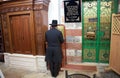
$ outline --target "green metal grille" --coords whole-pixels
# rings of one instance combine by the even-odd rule
[[[82,7],[83,14],[82,12],[83,20],[83,31],[82,38],[83,36],[82,40],[83,38],[82,44],[82,48],[83,62],[97,62],[108,63],[109,61],[110,45],[110,41],[111,25],[111,16],[113,12],[112,11],[114,0],[102,0],[94,1],[90,0],[88,1],[83,1],[83,6],[82,4],[83,8]]]

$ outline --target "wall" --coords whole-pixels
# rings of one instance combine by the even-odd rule
[[[68,57],[67,58],[67,63],[72,64],[70,63],[75,64],[80,64],[82,61],[82,22],[76,23],[65,23],[64,20],[64,9],[63,0],[51,0],[50,4],[49,5],[48,20],[48,24],[51,24],[51,22],[53,19],[57,19],[59,24],[64,24],[66,28],[66,53]],[[46,64],[44,60],[44,56],[36,56],[24,55],[12,54],[12,55],[8,53],[6,53],[5,56],[6,64],[9,66],[16,67],[16,66],[31,70],[37,71],[42,70],[46,70],[47,68],[46,69]],[[24,61],[20,61],[20,59],[26,60]],[[120,9],[119,7],[119,11],[120,13]],[[18,65],[13,65],[16,64]],[[29,56],[29,60],[28,58]],[[119,6],[120,8],[120,5]]]
[[[65,23],[64,20],[64,0],[51,0],[49,7],[49,24],[51,23],[52,19],[57,19],[59,24],[64,24],[66,29],[66,53],[68,57],[67,58],[67,63],[71,64],[72,63],[76,64],[81,63],[82,48],[82,24],[81,22],[75,23]]]

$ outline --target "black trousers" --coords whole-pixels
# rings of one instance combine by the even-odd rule
[[[57,76],[59,73],[61,65],[61,63],[51,62],[49,62],[49,66],[52,77],[57,77]]]

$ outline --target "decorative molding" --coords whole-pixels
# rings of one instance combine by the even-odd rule
[[[35,40],[36,46],[36,50],[32,52],[36,52],[37,55],[44,55],[44,51],[45,53],[44,48],[45,48],[44,43],[44,39],[40,37],[42,37],[45,35],[41,35],[47,30],[47,22],[46,19],[48,19],[48,7],[50,0],[20,0],[18,1],[10,1],[2,3],[0,3],[0,14],[2,18],[1,17],[3,29],[4,41],[5,47],[5,51],[9,52],[10,51],[12,52],[10,48],[11,48],[11,37],[10,39],[11,35],[9,33],[10,21],[8,20],[10,20],[9,16],[10,18],[9,14],[13,14],[10,16],[14,16],[15,13],[17,13],[17,15],[21,14],[23,12],[31,12],[31,18],[34,20],[38,20],[33,22],[34,23],[33,26],[35,26],[35,34],[36,42]],[[46,24],[44,24],[45,22]]]
[[[48,11],[48,8],[49,0],[45,1],[47,0],[36,0],[32,2],[28,1],[30,2],[26,1],[25,0],[26,4],[23,5],[24,1],[20,1],[14,2],[8,5],[7,4],[1,5],[0,6],[0,14],[5,13],[11,12],[24,11],[33,11],[40,10],[44,9],[44,10]]]
[[[41,5],[35,5],[34,9],[33,10],[32,6],[25,6],[13,7],[8,8],[4,9],[1,10],[0,13],[6,13],[11,12],[24,11],[37,10],[41,10],[43,6]]]

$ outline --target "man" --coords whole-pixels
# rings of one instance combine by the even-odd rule
[[[46,32],[45,35],[46,40],[47,44],[48,48],[47,46],[46,53],[46,58],[45,59],[49,66],[52,77],[58,77],[56,76],[60,73],[59,72],[61,66],[62,60],[62,50],[61,45],[64,41],[63,37],[62,32],[56,29],[57,25],[57,20],[53,20],[52,22],[53,23],[49,25],[51,25],[51,29]]]

